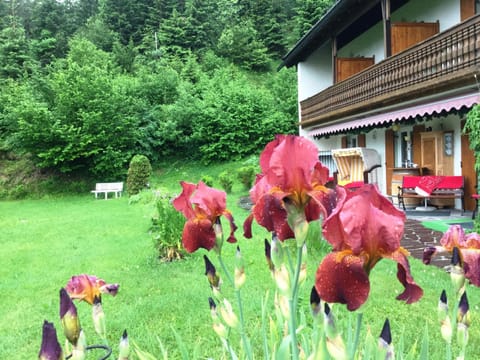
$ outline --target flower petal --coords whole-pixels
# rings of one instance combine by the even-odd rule
[[[191,198],[191,202],[204,212],[210,219],[220,216],[226,207],[226,193],[217,189],[209,187],[204,183],[201,180],[198,184],[197,189]]]
[[[208,219],[204,218],[205,219],[194,219],[187,221],[184,227],[182,237],[182,241],[183,245],[187,252],[191,253],[199,249],[199,248],[203,248],[207,250],[211,250],[215,246],[216,242],[215,234],[213,230],[213,226],[212,222]]]
[[[258,224],[266,228],[270,232],[277,232],[278,239],[283,240],[295,237],[287,222],[287,213],[280,200],[274,196],[266,194],[254,206],[252,210],[254,217]]]
[[[265,174],[268,178],[268,182],[274,186],[280,187],[286,191],[299,191],[303,189],[311,190],[311,181],[312,173],[318,161],[318,150],[315,144],[305,138],[291,135],[287,135],[278,145],[275,150],[271,155],[268,172]]]
[[[463,229],[460,225],[451,225],[441,238],[440,243],[448,252],[452,252],[454,247],[462,248],[466,247],[465,237],[465,233]]]
[[[181,212],[185,217],[187,219],[194,217],[194,212],[190,198],[196,189],[196,185],[188,182],[181,181],[180,183],[182,187],[182,193],[178,197],[173,200],[173,205],[177,211]]]
[[[355,191],[348,192],[344,201],[339,203],[337,207],[324,223],[324,235],[328,241],[332,244],[335,250],[350,249],[357,255],[364,251],[371,255],[387,254],[396,251],[400,246],[400,241],[403,235],[403,231],[405,218],[405,214],[394,207],[389,200],[380,194],[375,186],[367,184]]]
[[[235,230],[236,232],[237,227],[235,223],[232,215],[230,211],[226,210],[223,212],[223,216],[229,221],[230,227],[230,233],[228,239],[227,237],[227,241],[231,243],[235,243],[237,241],[234,235]]]
[[[73,299],[83,300],[93,305],[95,297],[101,298],[101,293],[107,293],[113,296],[117,294],[119,286],[118,284],[108,284],[102,279],[100,279],[93,275],[81,274],[82,275],[72,276],[65,288],[69,295]]]
[[[459,249],[463,259],[463,265],[465,273],[465,277],[474,285],[480,288],[480,249]]]
[[[317,271],[316,276],[315,286],[322,300],[332,303],[341,303],[347,305],[348,310],[352,311],[357,309],[367,300],[370,289],[370,285],[368,276],[363,267],[363,262],[361,258],[353,255],[347,251],[343,252],[333,252],[329,254],[324,258]]]
[[[419,300],[423,295],[423,291],[420,286],[417,285],[411,275],[410,266],[407,257],[408,252],[402,248],[387,257],[397,262],[397,278],[402,284],[405,288],[404,292],[396,297],[396,299],[406,301],[407,304],[410,304]]]
[[[82,274],[77,276],[72,276],[70,280],[67,284],[65,288],[72,299],[84,300],[90,304],[93,304],[94,297],[100,297],[99,285],[97,287],[97,281],[102,281],[104,280],[98,279],[94,276],[90,276],[86,274]],[[104,282],[100,284],[104,285]]]

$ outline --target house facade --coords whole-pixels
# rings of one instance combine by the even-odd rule
[[[464,175],[466,209],[472,210],[475,204],[470,195],[476,192],[477,177],[474,168],[474,153],[469,149],[468,136],[461,134],[467,111],[480,102],[480,0],[337,0],[330,10],[305,34],[282,60],[282,66],[289,67],[296,66],[298,78],[299,134],[315,141],[324,159],[328,160],[329,152],[334,149],[353,147],[364,147],[376,150],[380,157],[381,167],[377,169],[377,183],[383,194],[396,195],[396,184],[403,174],[438,175]],[[461,207],[459,201],[450,205]]]

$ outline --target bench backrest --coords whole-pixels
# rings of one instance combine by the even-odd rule
[[[117,191],[123,191],[123,182],[114,182],[112,183],[96,183],[95,190],[98,191],[104,191],[108,190]]]
[[[464,176],[438,176],[442,180],[434,187],[437,189],[464,189]],[[407,189],[414,189],[419,183],[423,176],[404,176],[402,182],[402,188]]]

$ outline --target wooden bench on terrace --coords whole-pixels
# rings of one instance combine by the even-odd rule
[[[123,182],[114,182],[110,183],[96,183],[95,188],[95,190],[90,191],[95,194],[95,198],[97,198],[98,194],[103,193],[105,194],[105,199],[108,199],[108,193],[114,193],[116,198],[120,197],[123,191]]]
[[[427,199],[461,199],[461,205],[462,215],[465,207],[464,198],[464,176],[404,176],[402,182],[402,186],[398,188],[398,201],[399,205],[402,205],[404,211],[406,210],[404,200],[406,198],[419,198],[424,199],[426,208]]]

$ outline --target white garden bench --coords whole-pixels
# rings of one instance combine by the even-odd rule
[[[96,183],[95,188],[95,190],[90,191],[95,194],[96,199],[99,193],[104,193],[105,195],[105,199],[108,199],[108,193],[113,193],[115,194],[115,198],[117,198],[122,195],[123,189],[123,182],[114,182],[110,183]]]

